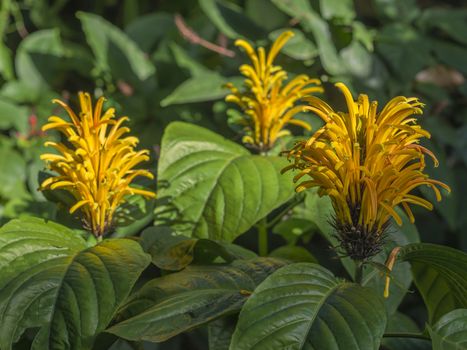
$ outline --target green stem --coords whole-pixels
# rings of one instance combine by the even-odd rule
[[[103,238],[102,235],[98,235],[100,236],[97,236],[97,242],[102,242]]]
[[[257,225],[258,231],[258,247],[259,245],[258,251],[260,256],[267,256],[268,254],[268,243],[267,216],[259,221]]]
[[[359,284],[362,284],[363,274],[363,262],[361,261],[355,261],[356,266],[355,275],[355,282]]]
[[[416,333],[400,332],[402,333],[396,332],[392,332],[390,333],[386,333],[382,336],[385,338],[413,338],[418,339],[431,340],[429,336],[420,333]]]

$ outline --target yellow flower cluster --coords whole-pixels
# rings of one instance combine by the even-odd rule
[[[59,175],[46,179],[41,185],[41,190],[50,189],[62,189],[71,193],[77,202],[69,210],[71,214],[79,210],[83,215],[83,220],[87,229],[91,230],[96,237],[101,237],[111,229],[113,224],[113,216],[119,205],[123,202],[126,195],[139,194],[149,198],[155,198],[155,193],[129,186],[136,177],[142,176],[152,179],[153,175],[149,171],[135,168],[139,163],[149,160],[148,150],[135,151],[135,147],[139,141],[137,137],[123,136],[131,130],[121,125],[129,118],[123,117],[115,120],[115,110],[111,108],[102,113],[104,98],[99,98],[93,110],[91,98],[88,93],[79,93],[81,112],[77,116],[68,105],[59,100],[53,100],[65,109],[71,120],[67,121],[57,116],[51,116],[47,124],[43,126],[42,131],[54,129],[60,132],[66,139],[66,143],[46,142],[45,145],[56,148],[57,154],[42,154],[41,159],[47,162],[48,167]]]
[[[410,208],[411,203],[431,210],[433,206],[430,202],[411,193],[417,186],[426,185],[432,188],[438,201],[442,199],[438,186],[450,190],[448,186],[439,181],[431,179],[424,172],[426,155],[432,158],[437,167],[438,161],[431,151],[419,144],[421,137],[429,138],[430,134],[419,125],[414,115],[421,114],[423,105],[415,98],[397,97],[393,99],[378,113],[376,101],[370,102],[367,95],[360,95],[355,102],[347,86],[341,83],[335,84],[345,96],[348,112],[336,112],[325,102],[315,97],[307,97],[308,109],[320,117],[326,124],[308,140],[300,142],[289,152],[289,158],[294,162],[283,170],[296,169],[301,170],[294,178],[295,182],[308,178],[296,187],[297,192],[312,187],[317,187],[320,196],[330,196],[336,215],[337,231],[358,231],[364,236],[369,234],[382,235],[390,216],[401,226],[402,219],[395,210],[396,206],[401,205],[413,223],[414,217]]]
[[[299,75],[287,82],[287,73],[279,66],[274,65],[274,60],[282,48],[294,34],[287,30],[278,37],[267,54],[262,46],[256,52],[251,45],[244,40],[237,40],[235,44],[243,49],[251,60],[251,65],[245,64],[240,67],[240,71],[246,78],[244,83],[246,87],[246,91],[241,91],[232,84],[226,84],[232,93],[226,97],[226,101],[235,103],[242,109],[244,116],[240,123],[244,128],[245,135],[243,139],[244,143],[252,145],[261,151],[266,151],[270,149],[278,138],[289,134],[289,131],[283,128],[288,124],[298,125],[310,131],[311,127],[307,122],[293,118],[299,113],[305,110],[304,106],[298,103],[306,96],[318,92],[322,92],[321,82],[317,79],[311,79],[306,75]]]

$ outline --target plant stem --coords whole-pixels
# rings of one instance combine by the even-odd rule
[[[268,241],[267,220],[267,216],[259,221],[257,226],[258,230],[258,251],[260,256],[267,256],[268,252]]]
[[[412,338],[419,339],[430,340],[430,337],[426,335],[419,333],[414,333],[402,332],[400,333],[396,332],[392,332],[390,333],[386,333],[382,336],[385,338]]]
[[[355,282],[359,284],[362,284],[363,274],[363,266],[364,266],[362,261],[355,261],[356,266],[355,275]]]

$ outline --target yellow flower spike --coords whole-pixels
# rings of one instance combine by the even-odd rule
[[[441,199],[440,187],[450,191],[446,184],[430,178],[423,173],[425,166],[425,155],[433,159],[435,168],[439,163],[432,152],[419,144],[421,138],[430,136],[428,132],[422,129],[414,116],[422,113],[423,104],[415,98],[395,97],[378,114],[376,101],[370,102],[366,95],[361,95],[355,102],[349,89],[342,83],[335,84],[344,95],[347,106],[347,112],[336,112],[326,103],[315,97],[307,97],[308,109],[320,117],[326,123],[310,139],[298,142],[292,150],[288,151],[288,158],[294,162],[283,170],[297,169],[300,171],[293,182],[303,181],[296,186],[296,192],[317,186],[319,195],[329,195],[335,211],[333,224],[340,242],[341,252],[355,260],[364,261],[381,251],[390,217],[401,226],[403,220],[394,209],[399,205],[406,212],[411,222],[415,221],[409,205],[419,205],[430,210],[434,207],[430,202],[409,192],[424,184],[434,191],[437,200]]]
[[[121,126],[123,122],[128,121],[128,117],[115,118],[115,110],[111,108],[102,113],[104,98],[99,98],[93,110],[91,96],[87,93],[79,92],[79,99],[81,110],[78,117],[66,103],[59,100],[52,101],[63,107],[72,121],[68,122],[57,116],[51,116],[46,124],[42,127],[43,131],[53,129],[58,131],[64,135],[68,143],[45,142],[45,146],[53,147],[60,154],[43,154],[40,158],[45,161],[49,169],[56,172],[58,176],[46,179],[41,185],[40,190],[49,190],[60,189],[68,191],[77,202],[69,209],[70,214],[80,211],[86,229],[90,230],[99,239],[111,230],[113,225],[113,217],[119,205],[123,203],[125,195],[138,194],[148,198],[155,198],[155,193],[130,186],[135,177],[142,176],[153,180],[153,176],[149,171],[135,168],[139,164],[148,160],[148,150],[136,151],[134,148],[139,141],[135,136],[123,136],[131,130]]]
[[[310,111],[299,104],[307,97],[314,93],[322,92],[321,82],[317,79],[311,79],[305,75],[300,75],[287,82],[287,72],[280,67],[274,65],[274,60],[287,42],[294,34],[290,31],[285,31],[276,40],[268,53],[261,47],[256,50],[245,40],[239,39],[234,44],[243,49],[251,61],[251,65],[243,64],[239,70],[246,78],[244,82],[246,89],[241,91],[231,83],[225,85],[232,92],[226,97],[226,101],[237,104],[243,112],[243,119],[237,123],[244,127],[245,134],[242,141],[256,148],[262,152],[267,152],[274,144],[277,139],[288,134],[288,130],[283,130],[289,123],[310,130],[311,126],[306,122],[294,118],[299,112]]]

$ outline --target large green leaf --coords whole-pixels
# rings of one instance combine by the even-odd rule
[[[432,339],[433,350],[467,350],[467,309],[457,309],[446,314],[442,317],[439,320],[432,328],[428,329]]]
[[[231,241],[244,232],[275,208],[289,200],[294,194],[291,174],[280,175],[280,171],[287,163],[284,159],[277,157],[268,157],[252,155],[244,148],[208,130],[192,124],[174,122],[168,126],[163,137],[158,173],[161,185],[158,194],[160,198],[171,202],[156,209],[156,220],[169,220],[176,232],[190,236]]]
[[[371,289],[337,279],[331,272],[316,264],[300,263],[282,268],[270,276],[258,287],[242,309],[230,349],[234,350],[259,349],[316,349],[377,350],[386,325],[386,315],[382,299]]]
[[[253,290],[272,272],[285,264],[281,260],[266,258],[257,258],[259,259],[246,261],[238,260],[229,265],[219,266],[190,266],[181,272],[175,273],[150,281],[129,299],[129,301],[121,310],[118,323],[110,327],[107,331],[125,339],[134,340],[145,340],[160,342],[168,339],[180,333],[225,315],[238,312]]]
[[[467,308],[467,254],[455,249],[448,247],[439,245],[424,243],[405,245],[401,250],[399,256],[401,260],[407,261],[411,263],[414,281],[421,294],[428,309],[430,324],[433,324],[445,314],[455,309],[462,308]]]
[[[136,279],[149,262],[149,258],[135,241],[122,239],[116,240],[107,240],[94,247],[86,248],[84,240],[65,227],[38,219],[31,218],[22,220],[13,220],[0,229],[0,325],[0,349],[11,349],[11,344],[16,341],[26,329],[40,327],[33,349],[90,349],[96,335],[107,327],[117,309],[129,293]]]
[[[12,220],[0,229],[0,325],[0,349],[10,349],[12,343],[18,339],[25,329],[32,327],[39,327],[47,322],[50,314],[49,310],[52,304],[51,297],[58,285],[61,273],[56,267],[70,256],[86,248],[84,240],[65,227],[38,219]]]
[[[148,58],[135,43],[124,32],[101,17],[97,15],[89,13],[79,12],[77,16],[81,21],[87,41],[94,53],[96,61],[96,67],[99,73],[112,71],[113,75],[122,78],[131,78],[128,75],[128,68],[130,68],[132,73],[140,80],[144,80],[155,74],[155,68]]]

